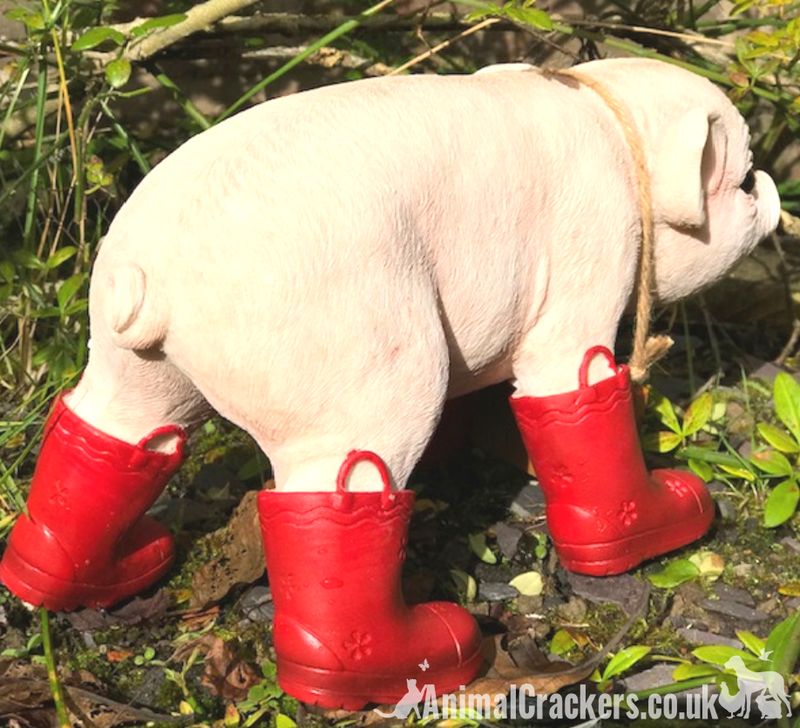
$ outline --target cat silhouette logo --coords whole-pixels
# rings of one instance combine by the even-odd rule
[[[408,692],[400,699],[393,712],[386,714],[375,708],[374,711],[383,718],[393,717],[405,720],[413,710],[419,720],[421,718],[419,710],[419,705],[423,700],[427,686],[425,684],[421,690],[417,687],[417,679],[407,679]]]
[[[791,708],[783,676],[776,671],[754,671],[745,666],[742,656],[734,655],[723,665],[736,674],[738,689],[732,696],[726,683],[722,684],[719,702],[729,713],[731,717],[749,718],[752,703],[755,703],[763,719],[779,719],[784,715],[782,705],[786,705],[786,716],[791,715]],[[759,659],[768,663],[771,652],[767,652],[762,648]]]

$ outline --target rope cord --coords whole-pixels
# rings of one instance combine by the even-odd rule
[[[638,267],[638,281],[633,349],[629,364],[632,381],[639,383],[644,382],[652,365],[667,353],[673,342],[669,336],[650,336],[650,322],[652,314],[655,283],[655,250],[653,208],[650,176],[641,138],[627,109],[598,81],[573,69],[544,72],[546,76],[571,78],[595,92],[612,112],[620,125],[634,163],[636,188],[641,218],[642,236]]]

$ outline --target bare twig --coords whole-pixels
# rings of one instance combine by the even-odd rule
[[[37,112],[36,107],[31,106],[10,115],[3,129],[3,136],[7,139],[15,139],[36,123]],[[59,101],[56,99],[52,99],[45,102],[44,108],[47,115],[54,113],[59,108]]]
[[[319,49],[306,59],[306,63],[327,68],[341,67],[348,69],[358,69],[368,76],[380,76],[392,74],[393,68],[383,63],[378,63],[344,50],[326,46]],[[307,51],[308,46],[275,46],[246,52],[242,54],[242,58],[253,59],[289,60],[300,54]]]
[[[501,21],[497,18],[488,18],[453,37],[428,50],[393,70],[390,75],[396,75],[435,55],[450,46],[454,43]]]

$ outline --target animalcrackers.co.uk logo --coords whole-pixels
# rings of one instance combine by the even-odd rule
[[[643,698],[635,694],[591,694],[584,683],[571,693],[537,694],[532,684],[511,685],[508,692],[503,694],[468,694],[465,686],[460,686],[460,692],[437,695],[434,684],[418,686],[417,678],[407,679],[407,692],[390,713],[375,710],[381,717],[405,720],[413,713],[421,720],[469,717],[480,720],[578,720],[585,721],[630,719],[719,720],[718,705],[731,717],[750,718],[753,706],[762,719],[775,719],[792,714],[783,676],[772,670],[753,670],[747,667],[741,657],[733,656],[724,665],[735,674],[737,689],[734,693],[725,682],[717,694],[708,684],[681,697],[673,693],[653,694]],[[769,654],[762,650],[759,660],[770,663]],[[427,659],[419,666],[423,672],[429,667]]]

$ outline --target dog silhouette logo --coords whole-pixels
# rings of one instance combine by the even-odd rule
[[[782,706],[786,706],[786,716],[791,715],[791,707],[783,676],[777,672],[765,670],[753,671],[746,666],[741,656],[734,655],[723,665],[736,674],[738,689],[732,696],[726,683],[722,684],[719,702],[729,713],[731,717],[749,718],[751,708],[754,701],[763,719],[778,719],[784,715]],[[770,653],[762,649],[759,659],[768,662]]]

